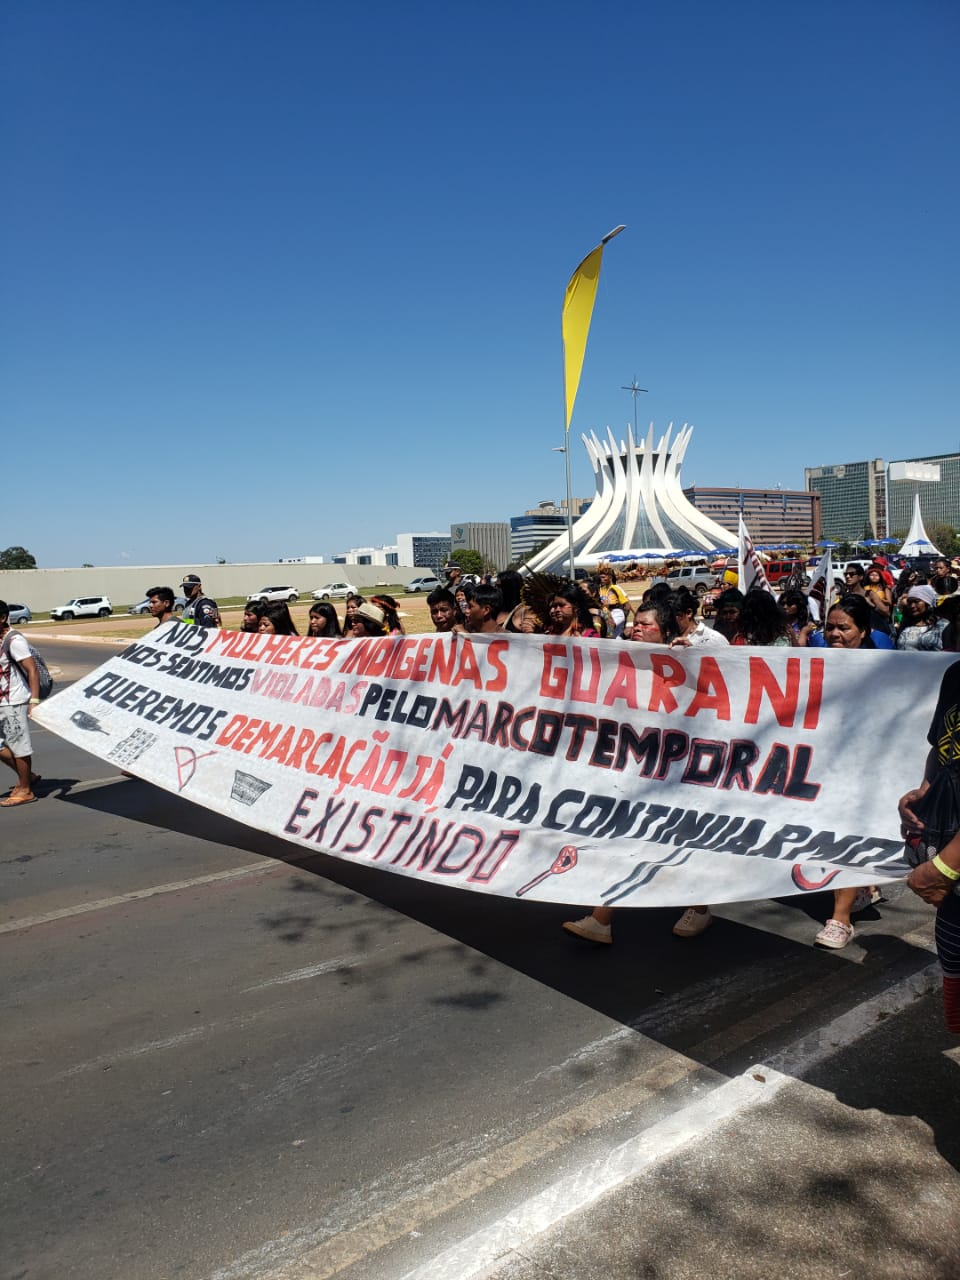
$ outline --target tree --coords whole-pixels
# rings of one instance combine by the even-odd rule
[[[942,555],[953,556],[960,554],[960,537],[957,536],[957,532],[951,524],[942,524],[939,520],[935,520],[927,529],[927,536]]]
[[[0,553],[0,569],[6,570],[15,569],[35,569],[37,565],[35,557],[24,548],[19,546],[11,546]]]
[[[459,564],[463,572],[481,576],[485,571],[485,563],[483,557],[478,551],[470,549],[464,549],[452,552],[449,558],[449,562]]]

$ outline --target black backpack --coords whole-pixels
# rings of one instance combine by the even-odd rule
[[[26,641],[30,654],[36,665],[38,676],[40,700],[45,700],[53,691],[54,682],[44,660],[38,651],[30,642]],[[10,644],[14,635],[26,640],[21,633],[10,630],[4,638],[0,651],[7,655],[12,665],[16,667],[23,681],[29,686],[26,672],[9,651]]]

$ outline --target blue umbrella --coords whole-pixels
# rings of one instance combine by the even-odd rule
[[[820,547],[829,548],[836,548],[841,544],[831,541],[823,541],[815,544]]]

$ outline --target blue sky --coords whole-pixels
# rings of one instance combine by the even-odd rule
[[[575,493],[594,489],[579,433],[632,421],[632,397],[620,388],[638,376],[641,426],[694,423],[683,483],[802,487],[804,465],[954,452],[958,446],[958,6],[951,0],[620,3],[335,4],[278,0],[11,1],[0,12],[0,99],[5,200],[0,211],[2,417],[7,475],[0,545],[26,545],[43,565],[235,561],[332,552],[458,521],[505,519],[563,491],[560,305],[577,261],[617,222],[628,229],[607,248],[572,430]]]

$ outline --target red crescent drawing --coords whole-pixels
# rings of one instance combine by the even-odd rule
[[[821,880],[817,881],[809,880],[804,874],[799,864],[795,864],[792,868],[791,873],[794,884],[806,891],[813,891],[824,888],[840,873],[840,869],[835,869],[827,872]]]

